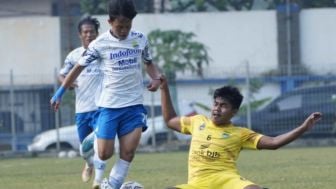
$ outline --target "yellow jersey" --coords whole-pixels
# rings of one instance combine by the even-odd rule
[[[231,124],[227,125],[219,126],[214,125],[210,119],[202,115],[198,115],[190,117],[181,117],[181,132],[185,134],[192,134],[192,139],[189,154],[188,179],[188,183],[199,188],[208,188],[214,184],[214,182],[223,182],[223,176],[227,177],[228,176],[234,175],[239,177],[236,164],[239,154],[242,149],[256,149],[258,142],[263,135],[256,133],[253,131],[246,128],[238,127]],[[240,177],[240,181],[245,179]],[[217,185],[223,186],[220,184],[215,184]]]

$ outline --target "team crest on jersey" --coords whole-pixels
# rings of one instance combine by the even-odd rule
[[[199,126],[199,130],[204,130],[205,126],[205,123],[203,123]]]
[[[139,46],[138,42],[134,40],[133,42],[132,40],[132,46],[135,48],[139,48]]]
[[[229,133],[225,133],[225,131],[222,135],[222,138],[225,139],[230,137],[232,135]]]

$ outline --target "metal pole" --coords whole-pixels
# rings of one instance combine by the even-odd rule
[[[60,115],[59,111],[60,111],[59,109],[56,113],[55,111],[55,121],[56,137],[57,141],[56,142],[56,148],[57,152],[60,152],[60,135],[59,131],[60,123]],[[55,93],[58,88],[58,82],[57,77],[58,79],[58,72],[56,67],[54,70],[54,79],[55,77],[54,86],[54,91]]]
[[[150,109],[151,113],[152,129],[152,145],[155,150],[156,148],[156,131],[155,126],[156,128],[155,121],[155,111],[154,107],[155,109],[154,98],[155,100],[154,95],[154,94],[152,91],[151,96],[151,107]]]
[[[14,91],[14,85],[13,70],[10,70],[10,107],[11,115],[11,125],[12,143],[12,150],[13,152],[17,151],[16,136],[16,127],[15,116],[15,112]]]
[[[287,75],[290,76],[292,75],[292,56],[291,39],[291,15],[290,4],[290,0],[286,0],[286,27],[287,49]]]
[[[249,63],[250,62],[246,61],[246,74],[247,72],[246,81],[247,93],[246,97],[247,103],[247,125],[249,129],[252,129],[251,116],[251,104],[250,100],[251,95],[250,88],[250,74]]]

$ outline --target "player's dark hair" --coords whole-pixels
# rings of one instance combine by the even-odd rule
[[[243,98],[242,94],[240,92],[236,87],[230,86],[226,86],[216,89],[213,96],[215,100],[218,96],[219,97],[226,100],[231,104],[233,109],[237,109],[238,110],[242,102]]]
[[[92,18],[91,16],[86,16],[82,18],[79,22],[77,28],[79,33],[80,33],[82,28],[81,28],[83,24],[93,25],[97,33],[98,33],[98,32],[100,25],[99,21],[95,18]]]
[[[108,12],[110,20],[112,20],[112,21],[118,17],[121,16],[125,17],[131,20],[137,15],[137,13],[133,0],[110,0],[109,3],[109,7]]]

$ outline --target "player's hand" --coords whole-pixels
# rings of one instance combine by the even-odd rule
[[[315,112],[311,114],[305,121],[305,123],[308,129],[312,128],[316,122],[320,120],[322,116],[322,113],[318,112]]]
[[[50,101],[50,103],[54,111],[57,111],[59,108],[59,104],[60,106],[61,100],[63,95],[66,90],[62,85],[56,92],[53,96]]]
[[[153,91],[153,92],[157,90],[160,86],[161,82],[161,79],[153,79],[149,84],[148,86],[147,84],[147,88],[149,91]]]
[[[55,112],[58,111],[61,101],[61,99],[54,98],[56,97],[54,96],[53,96],[50,101],[50,103],[52,107],[52,108]]]
[[[162,75],[160,76],[161,84],[160,89],[163,89],[168,87],[168,82],[166,77],[164,76],[166,75]]]

